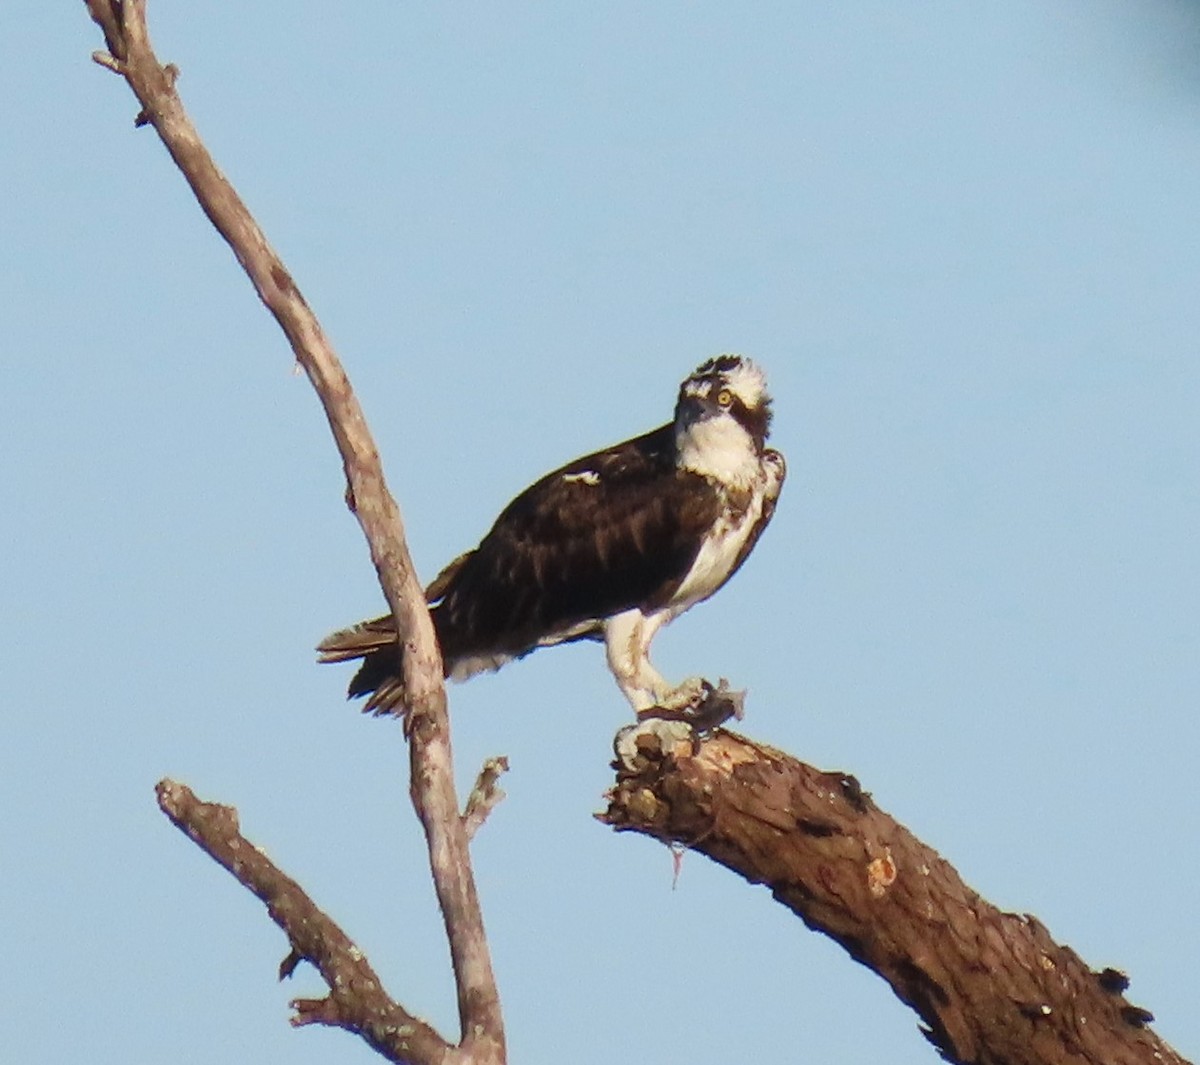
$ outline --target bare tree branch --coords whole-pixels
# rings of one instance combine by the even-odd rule
[[[452,756],[441,658],[422,590],[408,551],[401,515],[385,484],[379,457],[364,416],[336,354],[298,288],[232,186],[216,166],[184,110],[174,87],[176,71],[159,63],[151,47],[145,19],[146,0],[84,0],[89,12],[104,33],[108,54],[99,54],[96,60],[125,79],[142,106],[136,122],[152,125],[191,187],[206,215],[230,246],[266,306],[277,321],[319,396],[344,463],[348,501],[363,530],[379,580],[396,621],[408,697],[412,799],[426,836],[435,885],[446,928],[457,987],[462,1050],[477,1053],[477,1062],[504,1060],[503,1023],[469,857],[467,837],[453,785]]]
[[[947,1059],[967,1065],[1187,1065],[1184,1060],[1147,1027],[1153,1015],[1123,998],[1127,980],[1114,969],[1094,973],[1071,949],[1057,944],[1034,917],[1001,912],[965,885],[951,865],[877,806],[852,776],[818,771],[779,751],[723,730],[698,745],[669,731],[645,731],[636,742],[622,744],[616,788],[602,820],[620,830],[638,831],[704,854],[754,883],[761,883],[811,927],[835,939],[855,959],[880,974],[925,1023],[924,1033]]]
[[[295,999],[293,1025],[318,1024],[335,1025],[356,1033],[390,1061],[437,1065],[445,1061],[452,1048],[436,1031],[390,999],[363,953],[328,916],[319,909],[297,883],[277,868],[261,849],[241,835],[235,808],[200,801],[188,787],[166,779],[156,787],[160,809],[191,839],[266,904],[270,916],[287,936],[292,950],[280,969],[281,979],[290,976],[301,960],[308,960],[318,969],[331,991],[321,1000]]]

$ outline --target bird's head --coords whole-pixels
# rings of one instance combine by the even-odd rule
[[[764,373],[751,359],[736,354],[725,354],[706,360],[681,385],[676,409],[675,422],[677,431],[684,430],[701,421],[709,419],[733,419],[754,441],[757,449],[761,451],[769,434],[772,411]]]
[[[675,439],[681,465],[685,468],[731,480],[744,480],[743,472],[756,468],[769,434],[771,418],[771,401],[766,389],[765,375],[753,361],[740,355],[724,354],[708,360],[696,369],[681,385],[675,412]]]

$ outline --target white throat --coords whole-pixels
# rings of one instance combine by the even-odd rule
[[[702,419],[684,428],[676,426],[675,435],[679,467],[714,479],[729,486],[747,487],[759,478],[760,472],[760,457],[750,434],[733,418],[726,414]]]

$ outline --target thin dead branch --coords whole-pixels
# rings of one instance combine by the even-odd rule
[[[288,938],[291,950],[280,967],[280,979],[290,977],[301,961],[310,961],[318,970],[331,991],[324,999],[294,999],[292,1025],[299,1026],[316,1023],[341,1027],[359,1035],[388,1060],[435,1065],[444,1061],[452,1048],[436,1031],[393,1001],[361,951],[331,918],[320,910],[299,885],[280,870],[262,850],[241,834],[235,808],[203,802],[186,786],[164,779],[157,787],[159,806],[171,821],[264,903],[271,917]]]
[[[177,69],[159,63],[148,37],[145,0],[85,0],[87,9],[104,34],[107,53],[97,53],[97,62],[123,77],[140,103],[136,124],[151,124],[191,187],[202,209],[233,251],[267,309],[275,317],[319,397],[342,458],[347,484],[346,497],[362,528],[383,592],[397,622],[409,708],[411,795],[427,839],[429,858],[449,942],[458,998],[461,1047],[476,1063],[504,1061],[503,1023],[469,857],[467,836],[453,785],[452,755],[441,658],[423,594],[407,548],[400,511],[386,487],[377,450],[344,370],[308,304],[234,188],[217,167],[187,115],[175,88]]]
[[[472,838],[485,821],[495,806],[505,798],[505,792],[499,786],[499,779],[510,767],[506,756],[495,756],[486,760],[468,797],[463,819],[468,838]]]

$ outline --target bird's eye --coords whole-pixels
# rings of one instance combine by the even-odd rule
[[[717,395],[717,402],[720,407],[727,408],[733,403],[733,393],[728,389],[721,389]]]

